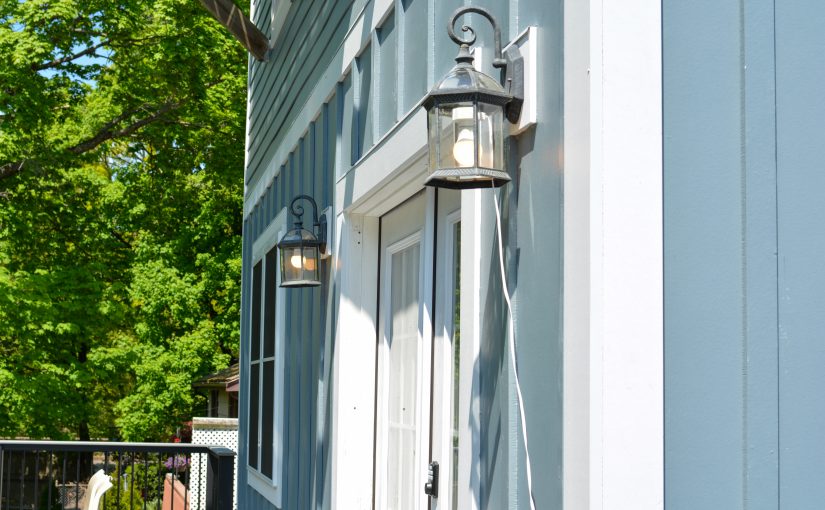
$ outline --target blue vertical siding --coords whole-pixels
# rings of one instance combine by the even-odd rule
[[[293,289],[284,293],[286,300],[285,310],[286,330],[284,384],[285,427],[283,442],[283,461],[282,500],[284,508],[328,508],[329,502],[325,493],[313,490],[316,483],[326,484],[325,472],[316,470],[317,465],[326,466],[328,462],[330,430],[316,436],[317,407],[323,368],[321,355],[327,333],[322,312],[329,290],[326,285],[318,289]],[[289,206],[293,197],[299,194],[308,194],[316,199],[321,210],[331,205],[334,153],[329,153],[330,145],[317,145],[317,132],[331,121],[322,113],[305,134],[272,184],[245,221],[242,311],[241,386],[238,491],[239,508],[271,509],[269,502],[249,486],[247,472],[246,430],[249,402],[243,397],[248,395],[249,375],[245,363],[249,356],[248,338],[250,329],[248,311],[252,245],[282,209]]]
[[[562,242],[563,178],[561,154],[563,89],[562,58],[563,26],[562,2],[542,0],[520,0],[511,2],[489,2],[483,5],[492,11],[501,24],[503,39],[510,40],[529,26],[539,27],[538,78],[541,88],[538,98],[538,126],[510,140],[508,167],[513,181],[498,192],[501,200],[504,248],[509,290],[512,297],[519,379],[524,399],[536,508],[563,508],[562,465],[563,352],[562,347],[563,246]],[[482,276],[488,283],[486,295],[482,296],[482,338],[480,368],[481,509],[530,509],[526,460],[515,391],[515,375],[511,369],[507,340],[507,312],[502,292],[494,227],[496,221],[490,192],[484,192],[482,202]],[[485,19],[475,16],[472,21],[487,52],[492,48],[490,30]],[[454,57],[456,46],[447,39],[442,52]],[[497,70],[487,68],[486,73],[498,77]],[[453,11],[447,6],[438,6],[442,10]],[[437,67],[436,74],[447,72]]]
[[[747,342],[744,275],[748,250],[744,235],[743,215],[745,194],[743,190],[741,36],[739,3],[695,2],[665,2],[664,49],[664,101],[665,329],[665,378],[666,506],[670,509],[742,509],[745,429],[745,351]]]
[[[821,508],[825,499],[825,433],[825,400],[822,396],[825,380],[825,242],[825,103],[823,96],[825,69],[822,56],[825,49],[825,5],[817,0],[776,1],[775,27],[776,39],[776,154],[778,195],[779,311],[779,388],[780,504],[782,508],[807,509]]]
[[[754,0],[736,3],[666,1],[664,5],[665,391],[665,455],[666,507],[676,509],[819,509],[825,493],[820,474],[825,470],[825,404],[818,391],[825,383],[825,342],[825,275],[820,258],[825,246],[825,230],[818,228],[825,214],[823,161],[825,154],[825,103],[820,99],[825,67],[819,64],[824,47],[825,4],[813,1]]]

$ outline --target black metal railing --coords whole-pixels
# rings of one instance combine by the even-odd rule
[[[111,477],[113,487],[104,494],[99,510],[232,510],[234,493],[234,452],[226,447],[170,443],[63,442],[45,441],[0,441],[0,510],[79,510],[89,480],[94,473],[101,469]]]

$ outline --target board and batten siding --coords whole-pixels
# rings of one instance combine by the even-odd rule
[[[285,411],[283,461],[282,499],[284,508],[316,508],[316,503],[323,501],[323,494],[328,493],[329,477],[329,421],[324,419],[329,415],[328,407],[319,413],[318,404],[328,402],[324,387],[318,383],[325,375],[327,361],[323,355],[328,335],[326,329],[328,311],[326,306],[329,284],[316,289],[292,289],[282,294],[286,300],[285,313],[285,332],[284,407]],[[249,405],[249,376],[248,369],[250,328],[248,307],[251,285],[251,256],[253,243],[283,208],[288,207],[293,197],[300,194],[313,196],[322,210],[330,205],[332,200],[332,167],[335,155],[335,138],[329,124],[335,113],[325,106],[321,114],[311,125],[281,169],[280,173],[244,222],[242,317],[241,324],[241,384],[239,445],[238,508],[271,509],[271,504],[247,484],[248,453],[246,448]],[[319,418],[324,425],[319,432]]]
[[[817,0],[756,0],[728,3],[706,0],[687,2],[667,0],[663,4],[665,314],[665,505],[669,509],[820,509],[825,498],[825,401],[821,394],[825,384],[825,272],[823,268],[825,201],[825,102],[822,98],[825,45],[825,4]]]

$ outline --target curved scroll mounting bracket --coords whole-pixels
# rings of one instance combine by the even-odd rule
[[[325,214],[322,214],[319,219],[317,204],[313,198],[308,195],[302,194],[295,197],[292,201],[290,207],[291,214],[295,217],[294,228],[298,229],[302,228],[303,224],[302,217],[304,213],[304,207],[298,202],[301,200],[306,200],[312,205],[313,213],[313,228],[318,232],[313,232],[320,243],[320,252],[325,254],[327,242],[327,219]]]
[[[470,35],[467,39],[460,38],[455,32],[454,27],[457,20],[462,16],[473,13],[478,14],[487,19],[492,26],[494,33],[494,48],[493,67],[502,70],[500,79],[501,83],[513,98],[505,107],[505,115],[511,123],[517,123],[519,118],[524,100],[524,61],[518,48],[514,44],[502,53],[501,36],[501,29],[496,19],[487,9],[476,6],[467,6],[459,8],[455,11],[448,22],[447,29],[450,39],[460,46],[459,56],[456,61],[472,62],[472,57],[467,55],[468,48],[476,42],[476,34],[474,29],[466,24],[461,26],[461,31]]]

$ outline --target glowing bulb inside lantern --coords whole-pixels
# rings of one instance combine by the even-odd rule
[[[453,148],[453,155],[459,167],[469,167],[473,166],[474,160],[474,138],[473,131],[466,128],[459,131],[458,135]]]
[[[294,269],[301,269],[302,267],[302,258],[300,254],[295,254],[297,255],[292,255],[290,258],[290,263]]]

